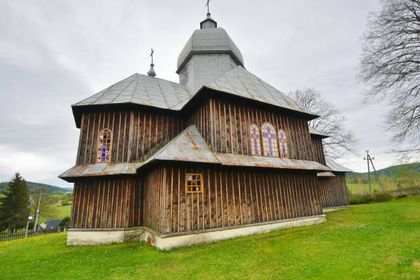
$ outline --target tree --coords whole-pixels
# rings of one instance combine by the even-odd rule
[[[347,152],[352,151],[352,147],[355,141],[353,134],[345,129],[343,126],[345,119],[334,106],[334,105],[324,100],[319,92],[313,89],[306,89],[302,90],[297,90],[290,93],[289,95],[297,104],[300,108],[304,110],[320,116],[320,117],[314,120],[310,121],[309,126],[317,131],[329,136],[330,137],[323,140],[325,154],[330,157],[336,158]]]
[[[383,6],[380,12],[371,16],[368,27],[368,31],[365,35],[361,65],[361,76],[369,85],[366,95],[371,98],[387,99],[393,107],[387,116],[387,125],[394,133],[394,140],[401,142],[408,141],[416,151],[420,140],[420,0],[383,0]]]
[[[26,182],[19,173],[16,173],[14,178],[9,182],[7,187],[3,190],[2,195],[3,195],[0,199],[0,231],[5,230],[12,232],[14,232],[18,229],[23,228],[26,224],[30,211],[29,193],[27,187]]]

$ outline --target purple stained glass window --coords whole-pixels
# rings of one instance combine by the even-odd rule
[[[107,128],[104,128],[99,132],[98,139],[97,162],[109,162],[110,160],[111,146],[111,130]]]
[[[263,155],[266,156],[278,156],[277,136],[276,131],[273,126],[269,122],[268,124],[267,122],[262,124],[262,129],[261,127],[262,133]]]
[[[251,124],[250,127],[250,136],[251,154],[254,155],[261,155],[261,150],[260,135],[260,131],[258,126],[254,124]]]
[[[278,135],[280,151],[280,157],[288,157],[288,156],[287,137],[285,131],[281,129],[278,130]]]

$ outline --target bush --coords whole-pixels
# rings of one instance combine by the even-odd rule
[[[350,199],[350,204],[367,204],[372,202],[372,196],[369,194],[354,194],[356,195],[351,195],[349,201]]]
[[[373,202],[382,202],[391,200],[392,198],[391,194],[386,192],[377,192],[373,194],[372,199]]]

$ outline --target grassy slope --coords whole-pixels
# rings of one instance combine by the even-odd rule
[[[203,245],[179,249],[168,252],[161,252],[139,242],[115,245],[88,247],[65,247],[65,234],[36,237],[32,239],[0,243],[1,279],[55,279],[241,279],[245,278],[258,279],[417,279],[420,274],[420,197],[374,204],[355,206],[348,210],[328,214],[328,223],[309,227],[290,229]]]

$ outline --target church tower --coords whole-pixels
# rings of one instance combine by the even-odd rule
[[[244,66],[244,62],[242,54],[236,45],[224,29],[217,26],[217,22],[211,18],[210,13],[207,13],[207,18],[200,23],[200,29],[195,30],[178,57],[177,66],[177,72],[179,75],[180,84],[184,86],[192,92],[196,92],[205,84],[216,79],[224,74],[228,71],[238,66]]]

